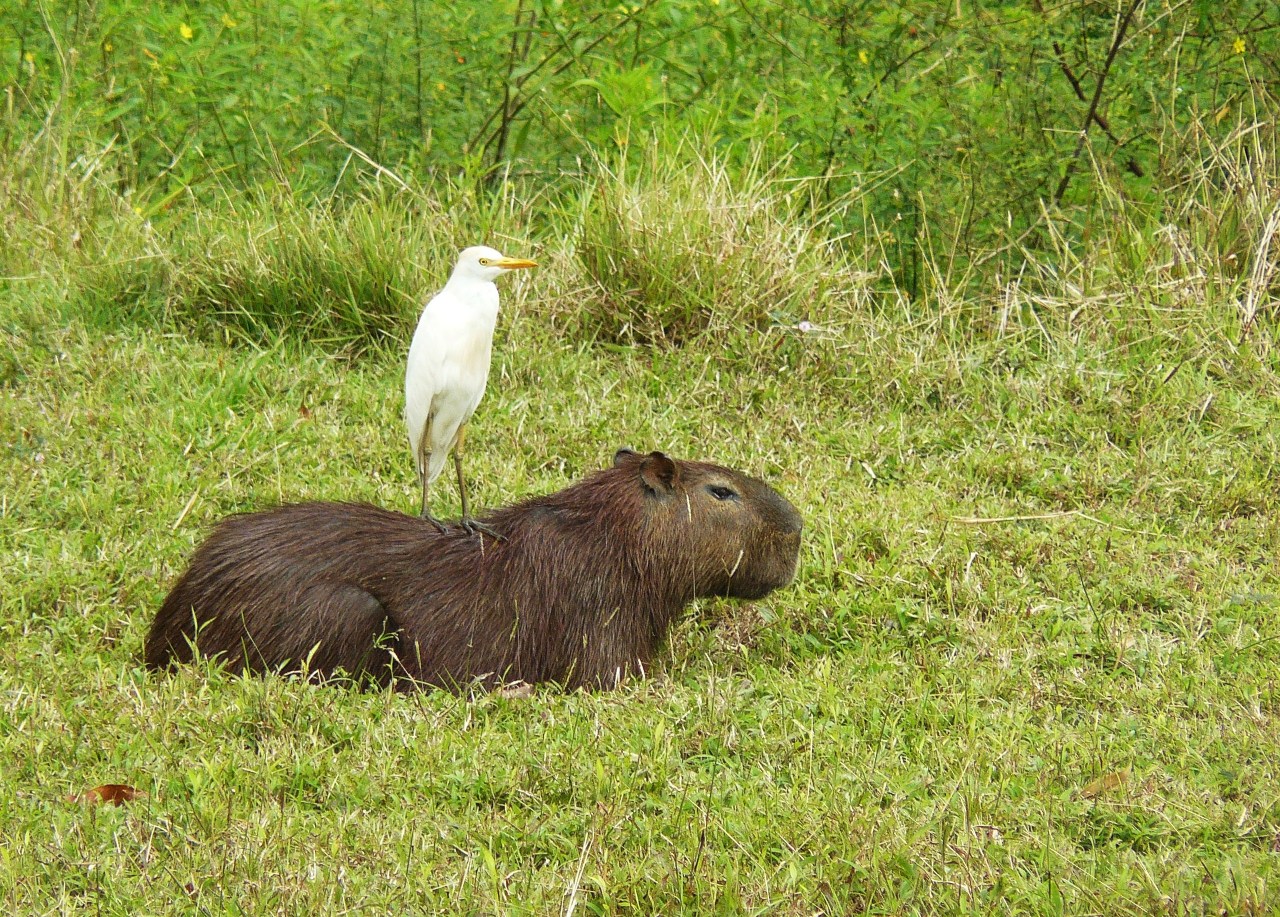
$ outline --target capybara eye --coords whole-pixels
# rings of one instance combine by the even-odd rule
[[[722,485],[710,485],[707,489],[710,494],[716,499],[722,501],[736,498],[739,495],[732,489]]]

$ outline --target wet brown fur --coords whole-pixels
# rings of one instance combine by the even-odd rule
[[[495,511],[482,520],[505,537],[501,542],[452,530],[442,535],[427,520],[363,504],[305,503],[228,519],[198,548],[162,606],[145,642],[145,661],[153,670],[192,660],[195,654],[220,657],[233,671],[301,671],[324,678],[342,673],[382,685],[492,686],[506,682],[556,682],[568,687],[611,687],[629,675],[643,673],[677,615],[695,597],[719,595],[756,599],[789,582],[795,573],[802,519],[790,504],[764,483],[720,466],[619,450],[614,465],[564,490]]]

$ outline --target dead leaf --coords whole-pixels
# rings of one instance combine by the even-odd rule
[[[1103,775],[1092,781],[1080,790],[1080,796],[1085,799],[1092,799],[1123,785],[1129,780],[1131,772],[1130,768],[1125,769]]]
[[[118,806],[136,799],[145,798],[148,794],[128,785],[120,784],[105,784],[78,794],[74,794],[67,797],[68,802],[76,802],[92,805],[108,803]]]
[[[311,419],[312,413],[305,403],[299,405],[299,413],[301,418],[306,419]]]
[[[523,682],[515,682],[515,683],[504,685],[495,691],[498,696],[506,698],[526,698],[531,696],[533,692],[533,685]]]

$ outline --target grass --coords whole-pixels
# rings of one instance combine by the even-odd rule
[[[582,265],[582,225],[498,214],[494,232],[545,262],[506,293],[490,391],[473,426],[467,455],[478,504],[492,505],[562,486],[606,462],[620,444],[716,460],[768,477],[802,510],[808,524],[797,583],[759,603],[701,602],[680,625],[651,678],[603,695],[538,690],[531,698],[384,695],[194,669],[158,678],[139,666],[141,639],[166,589],[201,536],[222,515],[291,500],[343,497],[413,510],[416,490],[399,420],[401,371],[414,311],[343,312],[332,279],[373,277],[415,303],[443,277],[449,233],[427,227],[404,243],[406,257],[351,263],[345,239],[387,241],[408,223],[298,208],[266,258],[250,243],[276,210],[190,211],[179,201],[150,227],[105,204],[79,246],[54,249],[5,282],[0,373],[0,764],[0,897],[13,913],[481,913],[1264,914],[1280,908],[1280,694],[1280,500],[1275,487],[1280,407],[1273,315],[1261,308],[1242,343],[1245,300],[1261,269],[1234,270],[1213,252],[1242,252],[1255,263],[1267,208],[1232,223],[1230,245],[1197,222],[1185,239],[1158,234],[1117,204],[1110,237],[974,295],[945,286],[923,301],[832,286],[829,308],[808,332],[783,321],[711,326],[674,347],[619,346],[580,320],[605,302]],[[244,277],[267,320],[248,327],[199,315],[177,295],[218,277]],[[65,796],[108,781],[132,784],[149,795],[120,808],[73,805]],[[111,288],[93,268],[108,249],[144,283]],[[7,213],[57,234],[60,205]],[[660,236],[636,269],[658,276],[672,269]],[[875,255],[841,246],[850,272],[874,275]],[[209,225],[222,227],[222,254],[195,242]],[[791,212],[789,240],[822,231]],[[300,253],[335,250],[323,273]]]
[[[641,153],[642,163],[634,166],[626,157],[616,169],[599,163],[599,178],[587,193],[577,255],[596,293],[595,308],[584,310],[584,329],[607,340],[682,343],[702,335],[727,333],[743,328],[765,329],[772,325],[820,321],[866,304],[869,273],[858,271],[825,233],[830,214],[851,208],[857,197],[841,199],[816,218],[805,215],[818,205],[803,183],[783,180],[791,171],[786,159],[765,166],[760,152],[742,169],[731,170],[726,163],[698,151],[713,146],[684,139],[671,149],[656,144]]]

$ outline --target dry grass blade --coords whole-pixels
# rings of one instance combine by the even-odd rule
[[[1257,317],[1262,299],[1270,289],[1276,270],[1276,263],[1271,252],[1272,244],[1277,231],[1280,230],[1280,202],[1277,203],[1268,215],[1252,258],[1252,265],[1243,306],[1242,337],[1247,334]]]
[[[1128,767],[1119,771],[1107,773],[1095,779],[1080,789],[1079,794],[1082,799],[1095,799],[1126,784],[1130,780],[1131,771]]]

